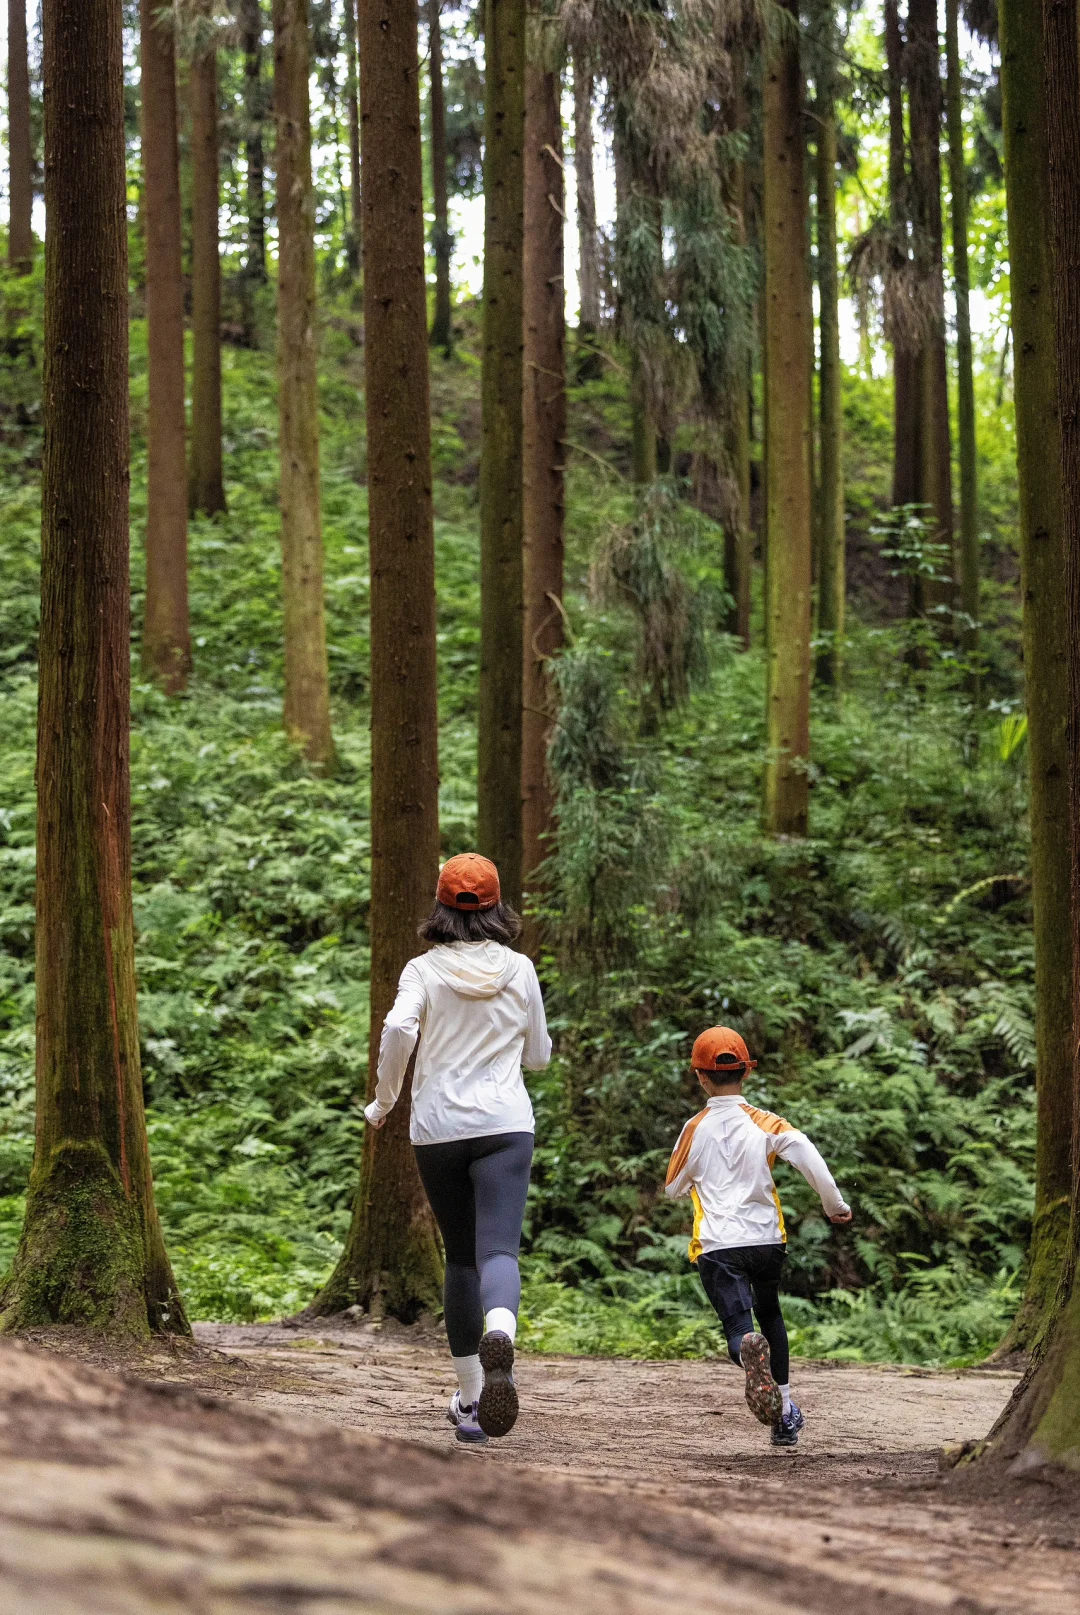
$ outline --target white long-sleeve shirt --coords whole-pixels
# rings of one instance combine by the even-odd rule
[[[540,1070],[550,1061],[551,1045],[537,973],[528,957],[495,942],[442,944],[410,961],[400,976],[397,997],[382,1029],[375,1099],[364,1111],[369,1122],[387,1115],[397,1101],[411,1054],[418,1048],[412,1084],[411,1141],[420,1145],[509,1132],[534,1131],[533,1111],[521,1069]]]
[[[778,1157],[795,1167],[819,1194],[827,1216],[837,1216],[849,1210],[823,1158],[806,1135],[775,1114],[752,1107],[740,1094],[710,1097],[705,1107],[683,1129],[669,1164],[665,1192],[671,1198],[690,1196],[694,1205],[694,1226],[688,1254],[693,1262],[705,1251],[787,1242],[783,1214],[770,1169]]]

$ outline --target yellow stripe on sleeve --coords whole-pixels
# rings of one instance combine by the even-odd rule
[[[691,1187],[690,1195],[694,1209],[694,1216],[692,1236],[688,1246],[688,1256],[691,1263],[696,1263],[703,1252],[703,1245],[699,1235],[704,1217],[704,1211],[696,1188]]]

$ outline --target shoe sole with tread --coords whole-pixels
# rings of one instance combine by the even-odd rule
[[[513,1382],[514,1346],[508,1335],[500,1331],[491,1331],[482,1338],[479,1348],[480,1363],[484,1371],[484,1384],[480,1395],[477,1412],[478,1423],[485,1434],[495,1437],[504,1436],[512,1429],[518,1417],[519,1405],[517,1390]]]
[[[772,1376],[770,1348],[764,1336],[755,1332],[744,1335],[740,1349],[740,1360],[746,1375],[745,1399],[752,1414],[763,1424],[773,1426],[781,1416],[783,1405],[782,1395]]]

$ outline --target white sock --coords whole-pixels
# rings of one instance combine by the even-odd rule
[[[516,1315],[510,1310],[506,1308],[496,1307],[487,1312],[485,1322],[485,1332],[499,1331],[508,1335],[511,1341],[515,1341],[517,1321]]]
[[[460,1404],[464,1407],[473,1406],[478,1401],[483,1385],[483,1372],[478,1355],[473,1355],[451,1358],[458,1379]]]
[[[790,1384],[778,1385],[782,1396],[783,1404],[782,1411],[784,1416],[788,1415],[791,1410]]]

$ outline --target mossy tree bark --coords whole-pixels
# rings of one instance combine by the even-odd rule
[[[245,273],[249,286],[249,321],[253,327],[250,292],[267,281],[266,246],[266,202],[264,128],[267,110],[263,74],[263,14],[261,0],[241,0],[239,16],[244,63],[244,95],[247,233],[247,257]],[[251,328],[248,341],[254,344],[254,332]]]
[[[347,109],[349,162],[349,214],[346,244],[346,259],[348,267],[354,277],[359,277],[362,258],[362,213],[360,123],[357,49],[356,34],[356,0],[344,0],[344,30],[347,72],[345,89]]]
[[[890,226],[892,231],[894,268],[899,270],[909,260],[907,150],[904,117],[904,49],[897,0],[884,0],[884,34],[889,115],[889,152],[888,163]],[[892,500],[894,506],[912,504],[918,499],[918,463],[917,354],[898,331],[893,344],[894,416],[894,446]]]
[[[938,23],[938,0],[909,0],[906,58],[911,132],[911,196],[914,256],[926,294],[929,310],[929,329],[918,353],[916,388],[918,481],[916,501],[928,507],[934,541],[946,547],[942,580],[926,580],[915,607],[940,613],[953,601],[955,568],[950,426],[948,402],[941,190],[941,157],[942,101]]]
[[[359,21],[364,189],[364,271],[370,522],[372,754],[371,1034],[368,1093],[373,1097],[380,1031],[405,963],[417,952],[416,927],[431,902],[437,880],[439,855],[435,591],[426,294],[416,0],[360,0]],[[409,1141],[408,1087],[383,1128],[366,1130],[360,1187],[344,1253],[312,1313],[334,1312],[355,1304],[387,1311],[406,1322],[439,1303],[442,1269],[437,1237]]]
[[[221,284],[219,233],[218,69],[216,44],[207,0],[199,0],[204,25],[198,32],[189,71],[190,137],[192,173],[192,221],[191,226],[192,322],[191,430],[189,448],[189,505],[191,512],[213,515],[226,510],[222,464]]]
[[[443,0],[428,0],[432,190],[433,204],[432,250],[435,261],[435,303],[430,337],[431,345],[440,349],[450,358],[453,343],[451,285],[451,264],[453,241],[449,228],[445,97],[444,90],[440,15]]]
[[[547,760],[548,745],[556,718],[556,695],[550,662],[563,642],[562,611],[564,556],[564,475],[566,420],[563,230],[564,202],[559,71],[541,59],[529,61],[526,71],[524,220],[527,249],[524,271],[524,491],[523,558],[525,614],[523,680],[522,796],[524,888],[536,898],[543,889],[537,870],[552,850],[548,839],[554,823],[554,793]],[[540,943],[540,928],[530,919],[525,944],[534,955]]]
[[[8,118],[9,208],[8,233],[8,266],[18,274],[28,274],[33,266],[34,246],[32,227],[33,183],[33,156],[26,14],[26,0],[8,0],[7,110]]]
[[[1054,309],[1061,487],[1063,584],[1068,670],[1067,746],[1071,856],[1072,995],[1074,1026],[1080,1001],[1080,585],[1080,59],[1077,48],[1078,0],[1043,0],[1043,29],[1049,216],[1040,217],[1040,231],[1050,224],[1053,247],[1051,282]],[[1076,1274],[1080,1232],[1080,1129],[1076,1129],[1077,1053],[1072,1049],[1074,1124],[1071,1169],[1071,1226],[1062,1251],[1062,1279],[1045,1333],[1036,1341],[1032,1364],[991,1436],[992,1460],[1010,1462],[1013,1474],[1024,1474],[1053,1463],[1074,1472],[1080,1467],[1080,1286]],[[1010,65],[1030,76],[1038,29],[1034,6],[1011,7],[1006,0],[1002,52],[1016,53]],[[1038,133],[1038,107],[1028,103]],[[1010,244],[1014,239],[1014,221],[1010,218]],[[1010,200],[1019,175],[1012,176]],[[1011,121],[1019,110],[1010,102]],[[1014,121],[1010,140],[1015,154]]]
[[[284,726],[311,762],[329,768],[335,761],[330,712],[321,530],[317,374],[317,314],[309,94],[310,40],[308,0],[273,0],[278,241],[278,365],[280,484],[285,666]]]
[[[128,1333],[188,1332],[154,1207],[140,1068],[130,882],[127,241],[121,0],[45,0],[43,15],[45,110],[46,255],[37,858],[37,1105],[35,1153],[20,1244],[0,1298],[0,1329],[9,1330],[60,1323]]]
[[[1032,889],[1034,915],[1037,1096],[1036,1202],[1025,1296],[1002,1349],[1030,1349],[1043,1333],[1053,1310],[1068,1231],[1072,1183],[1073,1075],[1072,938],[1067,742],[1068,650],[1062,581],[1063,531],[1052,248],[1047,229],[1050,210],[1042,11],[1021,0],[1001,0],[999,12],[1005,165],[1013,291],[1012,314],[1026,709],[1028,720]]]
[[[579,54],[573,59],[574,139],[574,162],[578,256],[579,315],[577,332],[580,349],[578,372],[581,380],[596,379],[602,371],[600,357],[595,350],[595,341],[600,325],[600,267],[595,194],[593,114],[595,88],[593,74]]]
[[[836,220],[837,119],[830,70],[823,73],[818,92],[819,116],[817,154],[817,232],[820,309],[820,512],[819,630],[821,644],[816,663],[816,678],[820,684],[837,687],[842,681],[846,586],[840,336]]]
[[[972,664],[979,648],[980,577],[977,450],[968,253],[968,194],[962,111],[962,91],[957,0],[946,0],[947,111],[954,291],[956,310],[957,412],[960,482],[959,605],[963,614],[961,644]],[[980,682],[974,664],[969,675],[969,686],[977,698]]]
[[[146,585],[142,655],[144,670],[171,694],[184,689],[191,666],[187,541],[188,503],[186,450],[184,324],[175,37],[171,17],[163,18],[158,0],[141,0],[141,85],[148,350],[148,467],[146,537]]]
[[[767,754],[764,788],[764,824],[773,834],[804,835],[807,829],[811,602],[811,519],[809,323],[812,318],[809,294],[801,81],[798,39],[794,28],[785,28],[773,45],[764,73],[764,187],[765,339],[767,538]],[[795,13],[794,0],[785,0],[785,8]]]
[[[524,100],[526,0],[485,0],[485,227],[481,459],[480,470],[481,542],[481,604],[478,849],[498,864],[505,900],[518,907],[522,889],[522,813],[521,802],[523,619],[523,567],[522,544]]]

